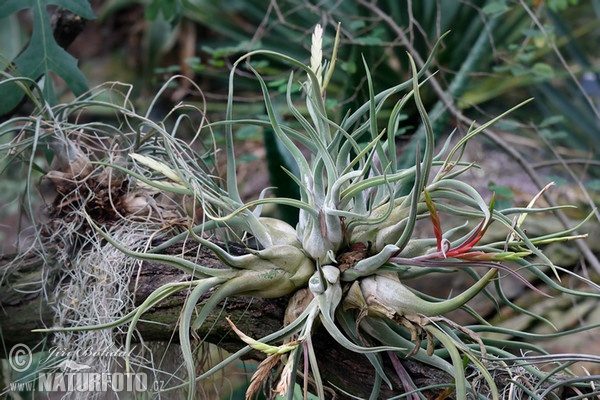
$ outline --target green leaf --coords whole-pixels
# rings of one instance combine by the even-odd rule
[[[176,23],[180,19],[182,11],[182,5],[181,0],[154,0],[146,7],[145,14],[145,18],[150,21],[155,21],[161,13],[165,21],[169,22],[172,25]]]
[[[544,119],[539,125],[540,128],[544,128],[557,124],[562,123],[565,121],[565,117],[562,115],[554,115]]]
[[[510,187],[502,185],[498,185],[491,181],[488,184],[488,188],[497,194],[499,197],[507,199],[511,199],[514,197],[514,193],[512,189]]]
[[[349,26],[349,29],[353,31],[360,30],[358,29],[363,29],[366,25],[365,21],[357,19],[357,20],[352,21]]]
[[[366,36],[368,37],[358,38],[354,41],[359,45],[370,46],[376,46],[380,45],[382,42],[380,38],[372,36]]]
[[[355,62],[351,61],[346,61],[348,62],[343,62],[341,65],[342,70],[346,71],[349,74],[353,74],[357,71],[357,67]]]
[[[599,179],[595,179],[586,183],[586,188],[590,191],[595,191],[600,192],[600,181]]]
[[[555,12],[564,10],[568,8],[570,6],[576,5],[580,2],[577,0],[549,0],[548,3],[548,8]]]
[[[533,64],[532,70],[534,74],[543,78],[549,79],[554,77],[555,73],[554,74],[554,69],[549,65],[545,63],[540,63]]]
[[[539,37],[543,37],[545,36],[544,32],[540,31],[539,29],[531,28],[524,28],[526,29],[522,29],[521,31],[524,36],[534,38]]]
[[[495,14],[499,14],[509,10],[510,9],[506,3],[505,1],[493,1],[483,7],[482,12],[488,15]]]
[[[95,17],[88,1],[70,0],[6,0],[0,7],[0,18],[9,16],[11,14],[24,9],[31,8],[34,23],[32,35],[29,44],[25,49],[14,61],[16,69],[14,75],[34,80],[44,77],[43,93],[46,101],[52,105],[56,103],[50,72],[54,72],[65,81],[74,94],[78,96],[88,90],[87,80],[77,66],[77,60],[60,47],[54,38],[49,17],[46,8],[50,5],[55,5],[66,9],[86,19],[91,19]],[[0,97],[0,115],[8,113],[18,105],[26,94],[18,84],[11,82],[3,85],[2,90],[3,96]]]

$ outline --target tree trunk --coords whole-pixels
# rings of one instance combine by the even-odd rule
[[[32,330],[52,326],[54,317],[52,306],[57,299],[45,294],[40,282],[44,283],[42,261],[32,256],[15,265],[8,266],[9,257],[3,257],[1,266],[4,278],[0,286],[0,322],[4,344],[0,349],[0,358],[6,358],[12,347],[18,344],[24,344],[35,350],[42,344],[51,342],[52,335],[32,332]],[[266,299],[241,296],[227,299],[222,311],[213,313],[198,331],[198,335],[230,352],[238,351],[244,344],[230,328],[224,317],[229,315],[244,333],[254,338],[263,337],[281,328],[288,298]],[[347,350],[336,343],[324,329],[319,329],[313,340],[315,351],[319,356],[320,369],[323,380],[356,395],[368,397],[374,381],[375,372],[365,356]],[[136,328],[145,341],[171,341],[178,336],[173,334],[182,307],[188,292],[182,291],[173,295],[143,315],[144,322],[138,322]],[[186,281],[190,277],[174,267],[152,262],[143,262],[141,267],[132,278],[130,288],[136,299],[136,305],[140,304],[156,289],[165,283]],[[403,360],[403,364],[416,383],[424,379],[429,383],[450,383],[451,377],[439,371],[411,361]],[[388,397],[402,392],[401,385],[392,369],[391,363],[387,362],[388,374],[395,386],[391,391],[388,387],[382,387],[382,395]],[[214,266],[220,263],[209,251],[200,251],[197,262]],[[260,352],[249,352],[249,358],[260,359],[264,358]],[[181,254],[179,246],[168,252]],[[54,292],[51,287],[46,293]]]

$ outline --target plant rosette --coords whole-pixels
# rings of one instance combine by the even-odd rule
[[[362,106],[338,120],[330,117],[326,101],[327,87],[335,67],[340,29],[335,37],[331,61],[323,60],[323,30],[318,24],[313,34],[309,65],[280,53],[264,50],[252,51],[234,63],[230,76],[226,120],[207,124],[202,129],[224,129],[227,176],[224,184],[190,161],[189,150],[167,133],[156,138],[167,151],[159,157],[141,149],[130,156],[139,169],[163,177],[155,180],[128,167],[112,166],[133,176],[141,187],[191,196],[201,205],[206,220],[168,242],[191,237],[214,253],[227,268],[209,268],[179,257],[159,253],[162,247],[143,252],[128,250],[90,220],[105,239],[131,257],[173,265],[195,277],[192,283],[164,285],[129,315],[110,325],[130,323],[126,346],[130,346],[134,328],[143,313],[173,292],[192,288],[181,314],[179,336],[189,379],[187,385],[189,398],[194,398],[195,382],[206,377],[253,349],[267,353],[268,357],[259,368],[246,397],[251,397],[278,363],[284,363],[276,393],[290,397],[301,362],[310,367],[312,390],[320,399],[326,396],[311,338],[319,322],[342,347],[365,355],[377,374],[371,398],[376,398],[382,384],[392,385],[383,367],[382,352],[392,358],[411,357],[450,374],[457,398],[465,398],[473,383],[465,376],[465,361],[487,385],[490,398],[498,399],[500,391],[486,366],[496,357],[509,366],[503,349],[443,316],[461,307],[483,321],[466,303],[481,292],[491,296],[486,289],[492,282],[501,293],[501,276],[511,275],[539,293],[514,267],[526,269],[544,281],[552,281],[548,271],[558,277],[556,267],[536,246],[550,242],[580,238],[570,235],[577,227],[541,237],[528,237],[521,227],[527,214],[551,211],[551,208],[535,208],[533,200],[528,207],[495,210],[493,198],[489,205],[473,187],[457,178],[474,165],[460,160],[467,141],[524,103],[469,131],[452,147],[449,138],[437,155],[429,116],[422,103],[419,90],[428,80],[423,78],[439,46],[439,41],[420,70],[408,54],[413,78],[380,93],[374,93],[368,66],[364,66],[370,96]],[[212,369],[198,375],[189,333],[199,328],[223,299],[239,294],[267,298],[291,296],[284,328],[263,338],[253,339],[234,329],[247,346]],[[234,148],[234,128],[246,125],[272,129],[278,141],[293,158],[293,168],[283,170],[299,186],[300,198],[268,197],[266,187],[258,200],[243,202],[238,189]],[[307,77],[301,86],[305,107],[296,104],[295,73],[289,75],[286,97],[286,123],[276,111],[264,78],[252,65],[251,58],[270,57],[287,64]],[[427,134],[424,148],[416,153],[414,166],[400,169],[395,142],[404,107],[411,101],[416,105]],[[407,279],[460,269],[475,279],[472,286],[450,299],[434,299],[405,285]],[[243,67],[256,77],[263,95],[267,119],[234,118],[234,85],[238,70]],[[235,256],[209,239],[209,234],[237,238],[253,238],[258,245],[247,249],[247,254]],[[263,204],[289,205],[298,209],[300,222],[294,227],[278,219],[261,216]],[[492,224],[507,232],[506,241],[488,243],[484,235]],[[403,92],[382,128],[379,112],[384,102],[397,98]],[[432,237],[416,237],[415,225],[430,220]],[[514,362],[542,379],[545,374],[517,358]],[[465,222],[444,230],[444,214]],[[414,386],[408,377],[397,370],[405,388]],[[198,301],[211,291],[209,299],[199,308]],[[519,312],[524,311],[503,298]],[[480,221],[473,227],[468,221]],[[100,329],[105,325],[85,328]]]

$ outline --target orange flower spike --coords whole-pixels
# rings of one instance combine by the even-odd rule
[[[446,257],[463,258],[459,256],[466,253],[470,250],[479,242],[486,232],[492,221],[491,216],[492,215],[495,201],[495,193],[490,201],[489,209],[489,213],[488,217],[481,222],[478,227],[475,233],[467,240],[462,244],[457,247],[446,252]]]
[[[440,219],[434,204],[432,200],[430,195],[426,189],[423,190],[425,202],[429,211],[433,226],[437,244],[437,250],[442,252],[442,237],[443,233],[442,232]]]
[[[446,257],[450,257],[457,258],[461,255],[466,253],[477,244],[484,234],[486,230],[490,223],[486,224],[486,221],[482,221],[478,227],[475,233],[472,234],[470,238],[456,248],[451,249],[446,252]]]

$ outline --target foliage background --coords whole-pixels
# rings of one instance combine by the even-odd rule
[[[206,106],[209,119],[223,114],[228,69],[239,55],[256,48],[280,51],[301,59],[307,57],[311,26],[320,21],[326,28],[326,46],[331,46],[334,29],[341,22],[342,38],[337,71],[329,88],[331,110],[341,116],[367,94],[362,58],[372,71],[375,92],[409,78],[406,50],[421,64],[436,40],[445,32],[444,47],[431,70],[436,72],[424,89],[423,100],[432,117],[436,136],[445,137],[452,131],[464,132],[472,120],[484,120],[531,96],[537,99],[501,125],[502,131],[479,151],[500,147],[511,156],[505,159],[501,152],[493,151],[492,166],[479,184],[482,190],[493,189],[504,204],[535,193],[542,182],[553,180],[564,185],[553,193],[562,195],[561,200],[591,207],[600,184],[597,174],[600,87],[595,47],[600,35],[600,1],[534,1],[482,0],[462,2],[394,1],[306,2],[302,0],[213,2],[204,0],[163,1],[97,0],[90,2],[96,16],[68,49],[78,61],[82,74],[71,69],[53,68],[53,61],[62,59],[51,41],[35,40],[26,48],[34,54],[50,54],[35,65],[46,65],[55,85],[44,85],[47,94],[53,86],[61,102],[81,93],[86,81],[89,88],[110,81],[133,83],[133,101],[140,110],[146,109],[157,91],[172,75],[181,74],[194,80],[204,92],[200,96],[183,80],[173,81],[153,111],[157,120],[181,100]],[[35,5],[65,4],[78,14],[89,18],[92,12],[71,1],[6,2],[0,10],[5,22],[1,27],[0,61],[7,66],[27,44],[36,21],[43,20]],[[253,188],[264,187],[268,176],[259,160],[271,159],[270,171],[278,170],[277,152],[262,145],[271,133],[247,128],[237,134],[241,160],[246,163],[242,177],[242,192],[247,198],[258,195]],[[396,138],[405,154],[412,154],[424,133],[415,108],[405,111],[404,132]],[[24,186],[17,169],[3,177],[9,190],[3,193],[6,205],[0,212],[10,219],[18,212],[18,202],[11,201]],[[268,84],[281,90],[281,98],[273,101],[283,103],[286,78],[281,65],[271,60],[259,60],[254,67],[275,77]],[[256,84],[248,81],[245,90],[236,95],[249,115],[264,114]],[[528,168],[543,175],[539,183],[522,174]],[[85,117],[95,121],[109,116],[89,114]],[[408,166],[414,158],[400,157]],[[349,99],[338,105],[335,98]],[[481,154],[473,161],[482,162]],[[285,183],[273,182],[283,188]]]

